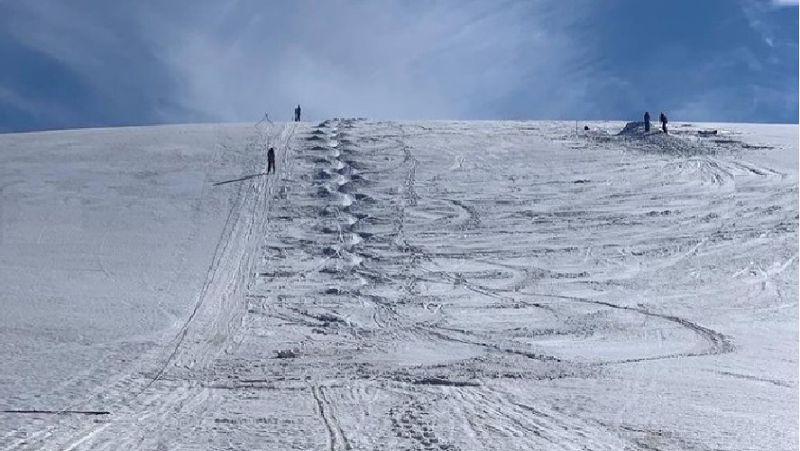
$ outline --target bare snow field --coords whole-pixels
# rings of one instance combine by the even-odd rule
[[[587,132],[570,122],[374,122],[336,118],[319,124],[184,125],[0,135],[0,449],[17,450],[681,450],[797,450],[798,442],[798,126],[671,123],[671,136],[624,127],[623,123],[593,123]],[[264,175],[267,147],[276,148],[278,174]]]

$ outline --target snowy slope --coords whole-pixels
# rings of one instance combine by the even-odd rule
[[[332,119],[321,124],[198,125],[0,135],[0,360],[0,449],[569,449],[616,450],[797,449],[798,127],[734,124],[673,124],[672,135],[631,133],[617,135],[624,123],[595,123],[588,132],[563,122],[377,122]],[[278,174],[263,175],[268,146],[278,150]],[[717,128],[718,135],[700,136],[698,132]]]

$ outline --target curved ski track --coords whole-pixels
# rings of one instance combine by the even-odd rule
[[[111,416],[97,423],[71,418],[28,439],[19,449],[385,449],[432,450],[534,449],[593,450],[711,449],[670,432],[644,438],[631,423],[613,422],[576,404],[565,406],[551,394],[561,383],[604,382],[645,366],[719,359],[738,354],[735,339],[720,323],[705,324],[690,303],[702,301],[720,309],[711,281],[723,287],[717,261],[743,265],[752,249],[765,245],[761,235],[766,230],[776,242],[791,242],[797,235],[796,185],[773,171],[722,158],[682,143],[677,158],[652,151],[615,158],[587,153],[563,155],[564,147],[585,148],[584,142],[570,142],[538,157],[532,169],[527,149],[545,142],[532,140],[516,125],[410,124],[334,118],[315,126],[257,127],[251,148],[261,150],[273,144],[279,151],[278,176],[248,178],[234,187],[232,206],[203,287],[190,314],[168,346],[104,392]],[[741,285],[786,289],[776,277],[797,266],[797,255],[778,255],[782,264]],[[766,379],[744,375],[736,380],[751,382]],[[775,390],[793,385],[773,380]]]

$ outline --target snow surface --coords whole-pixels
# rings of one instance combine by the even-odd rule
[[[590,123],[590,131],[566,122],[373,122],[335,119],[320,124],[190,125],[0,135],[0,449],[486,450],[693,450],[798,449],[798,127],[737,124],[671,124],[671,136],[632,128],[619,135],[625,123]],[[276,147],[278,174],[264,175],[267,147]]]

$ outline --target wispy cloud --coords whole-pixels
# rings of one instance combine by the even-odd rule
[[[499,113],[496,103],[522,89],[545,93],[579,73],[584,52],[566,31],[580,15],[579,1],[567,7],[556,1],[529,2],[511,1],[503,3],[453,0],[413,3],[396,0],[377,2],[277,2],[243,1],[209,2],[181,1],[162,4],[78,2],[68,4],[50,0],[14,4],[13,19],[5,23],[17,41],[58,61],[77,73],[108,97],[131,101],[110,91],[118,89],[150,89],[144,96],[154,110],[147,113],[171,121],[176,111],[214,120],[250,120],[268,110],[278,117],[288,117],[294,103],[303,103],[308,114],[318,117],[340,114],[390,118],[467,118]],[[563,101],[540,104],[536,106],[543,115],[548,107],[564,109]]]
[[[214,7],[188,20],[158,25],[165,44],[158,52],[186,84],[185,101],[194,108],[229,119],[241,119],[243,114],[251,117],[264,109],[277,110],[288,115],[294,102],[308,105],[307,111],[316,116],[343,114],[382,117],[474,117],[476,103],[490,103],[527,83],[533,86],[551,86],[571,72],[570,60],[580,51],[558,28],[570,19],[557,16],[551,4],[465,2],[459,1],[414,4],[397,1],[377,2],[311,2],[264,11],[260,3],[239,2],[235,7]],[[225,33],[226,23],[244,23],[233,39]]]
[[[159,3],[38,0],[34,2],[0,2],[0,57],[12,62],[0,74],[0,130],[133,123],[255,120],[268,111],[275,119],[289,119],[294,104],[301,103],[308,118],[348,115],[381,118],[622,118],[646,108],[701,104],[709,119],[740,118],[770,120],[797,116],[778,101],[769,108],[754,109],[725,100],[752,85],[796,97],[796,73],[787,60],[787,27],[796,34],[796,25],[774,22],[788,13],[782,2],[740,0],[741,9],[727,7],[728,1],[677,1],[667,9],[630,0],[608,4],[582,0],[505,1],[441,0],[428,2],[332,0],[328,1],[186,0]],[[753,34],[768,51],[752,46],[748,40]],[[728,104],[744,110],[733,112],[713,105]],[[729,87],[707,96],[718,83]]]
[[[758,0],[743,0],[741,3],[742,10],[749,23],[750,28],[760,34],[763,40],[768,46],[773,48],[777,45],[782,44],[776,36],[776,30],[771,20],[771,16],[778,14],[784,15],[786,7],[797,6],[800,0],[772,0],[768,3]],[[792,33],[791,38],[791,42],[796,42],[796,33]]]

